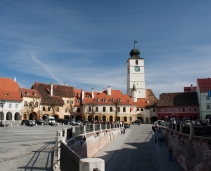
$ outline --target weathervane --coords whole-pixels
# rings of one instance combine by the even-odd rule
[[[138,41],[134,40],[134,48],[135,50],[135,45],[137,42]]]

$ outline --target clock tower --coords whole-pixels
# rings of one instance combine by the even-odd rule
[[[132,96],[132,91],[134,91],[134,86],[136,89],[136,93],[135,93],[137,97],[134,98],[146,98],[145,85],[145,80],[144,63],[144,58],[140,57],[140,52],[139,50],[135,48],[135,43],[137,43],[137,41],[134,41],[134,47],[130,52],[130,57],[127,61],[127,94],[130,96]]]

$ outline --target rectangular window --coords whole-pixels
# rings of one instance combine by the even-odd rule
[[[106,112],[106,107],[103,107],[103,112]]]
[[[139,111],[139,108],[137,108],[137,111]]]
[[[43,111],[45,111],[45,106],[43,106]]]
[[[15,108],[17,109],[18,108],[18,104],[15,104]]]
[[[28,106],[27,105],[27,101],[24,101],[24,107]]]
[[[207,109],[210,109],[210,105],[207,105]]]
[[[164,109],[162,109],[162,112],[164,112]]]
[[[171,112],[171,108],[168,108],[168,112]]]
[[[194,108],[194,111],[197,111],[197,108]]]
[[[117,111],[120,112],[120,107],[117,107]]]
[[[138,60],[136,60],[136,65],[138,65]]]
[[[182,108],[182,111],[185,112],[185,108]]]
[[[178,108],[175,108],[175,112],[178,112]]]
[[[67,108],[65,108],[65,113],[67,113]]]
[[[153,112],[156,112],[156,110],[157,109],[153,108]]]
[[[141,108],[141,111],[143,111],[143,108]]]
[[[67,104],[69,104],[69,100],[67,100]]]
[[[89,110],[90,113],[91,111],[91,107],[90,106],[88,110]]]
[[[96,107],[96,112],[98,112],[98,107]]]
[[[57,106],[56,111],[59,112],[59,107],[58,108]]]
[[[9,108],[12,108],[12,104],[10,102],[9,104]]]
[[[51,107],[48,107],[48,111],[51,111]]]
[[[77,108],[77,113],[80,113],[80,108]]]
[[[110,112],[113,112],[113,107],[110,107]]]
[[[126,112],[126,107],[123,107],[123,112]]]
[[[191,110],[191,108],[189,108],[189,113]]]

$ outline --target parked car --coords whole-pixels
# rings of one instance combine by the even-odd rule
[[[76,125],[81,125],[82,121],[78,120],[76,121]]]
[[[36,124],[31,120],[25,120],[25,125],[28,126],[34,126]]]
[[[40,125],[46,125],[46,122],[43,120],[37,120],[36,119],[35,124]]]
[[[138,119],[133,122],[131,123],[133,124],[138,124],[139,125],[143,122],[139,119]]]
[[[185,121],[184,125],[187,126],[189,126],[192,121],[190,120],[185,120]]]
[[[83,125],[88,126],[89,125],[89,121],[85,121],[84,120]]]
[[[157,120],[157,122],[160,126],[163,122],[164,124],[164,120]]]
[[[126,123],[124,123],[124,128],[127,129],[125,128],[130,128],[130,124]]]
[[[70,121],[67,119],[65,119],[61,122],[64,123],[66,125],[71,125]]]

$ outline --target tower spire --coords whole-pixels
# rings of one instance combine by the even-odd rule
[[[134,49],[137,47],[135,46],[137,42],[138,41],[134,40]]]

